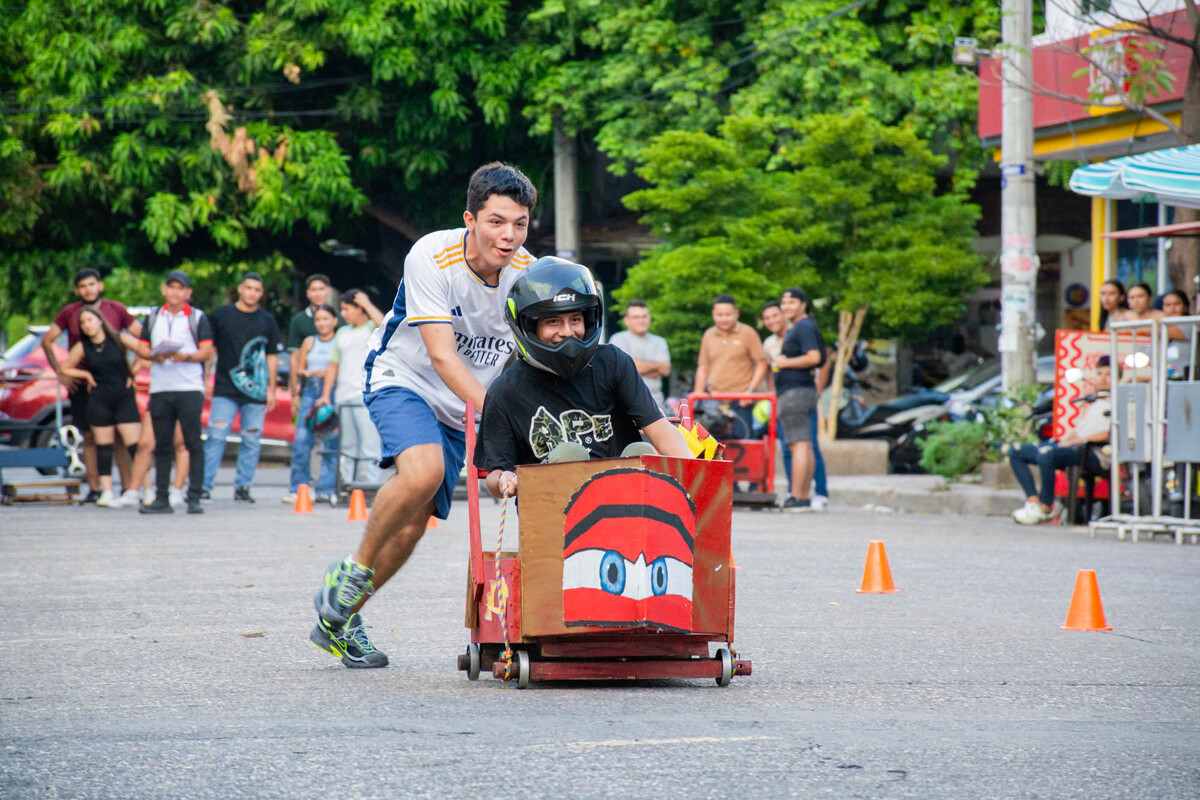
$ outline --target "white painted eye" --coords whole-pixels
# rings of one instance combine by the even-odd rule
[[[587,588],[601,589],[609,594],[637,600],[669,594],[692,598],[693,568],[673,557],[661,556],[648,565],[643,554],[639,554],[638,559],[632,563],[613,550],[586,549],[575,553],[563,560],[563,589]]]

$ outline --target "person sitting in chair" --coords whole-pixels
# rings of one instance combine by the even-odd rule
[[[517,357],[487,390],[474,460],[475,467],[488,471],[487,487],[494,496],[515,496],[517,489],[516,465],[614,457],[651,452],[682,458],[692,457],[681,435],[665,418],[641,378],[631,357],[612,345],[600,345],[603,306],[590,271],[582,265],[554,257],[542,257],[515,281],[505,302],[505,318],[514,334]]]
[[[1109,441],[1111,424],[1111,401],[1108,393],[1111,386],[1111,369],[1109,356],[1103,356],[1098,359],[1092,383],[1097,393],[1095,398],[1080,415],[1074,427],[1056,443],[1043,445],[1027,444],[1010,449],[1009,460],[1015,477],[1027,497],[1026,504],[1012,513],[1013,519],[1024,526],[1056,521],[1062,513],[1062,506],[1054,501],[1055,470],[1081,465],[1088,473],[1103,474],[1111,462],[1099,447],[1087,447],[1091,443],[1103,443]],[[1031,465],[1037,465],[1040,477],[1040,489],[1035,488]]]

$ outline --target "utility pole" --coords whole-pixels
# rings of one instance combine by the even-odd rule
[[[575,136],[566,133],[560,118],[556,116],[554,122],[554,183],[555,205],[555,250],[558,257],[578,262],[580,256],[580,240],[577,179],[578,156]]]
[[[1003,385],[1006,391],[1035,382],[1034,356],[1036,317],[1036,282],[1039,263],[1036,247],[1035,181],[1032,154],[1033,132],[1031,83],[1033,78],[1032,59],[1032,17],[1031,0],[1002,0],[1002,31],[1003,47],[1002,86],[1003,120],[1001,154],[1002,193],[1001,252],[1001,330],[999,340]]]

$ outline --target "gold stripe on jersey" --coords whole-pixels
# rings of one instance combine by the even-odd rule
[[[463,253],[461,249],[455,251],[434,259],[434,263],[439,266],[443,266],[447,263],[463,257]]]
[[[445,257],[456,251],[461,252],[463,246],[461,241],[454,244],[449,245],[441,250],[436,252],[433,256],[435,260]]]
[[[465,264],[465,260],[460,253],[456,258],[446,261],[447,262],[437,264],[439,270],[443,270],[451,266],[458,264]]]

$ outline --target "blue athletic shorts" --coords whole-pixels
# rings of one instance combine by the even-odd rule
[[[447,520],[453,496],[465,459],[465,434],[439,422],[431,408],[421,396],[411,390],[400,387],[386,387],[364,395],[364,401],[372,421],[380,435],[382,456],[379,463],[382,468],[390,467],[401,453],[413,446],[425,444],[438,444],[442,446],[444,469],[443,482],[435,497],[436,517]]]

